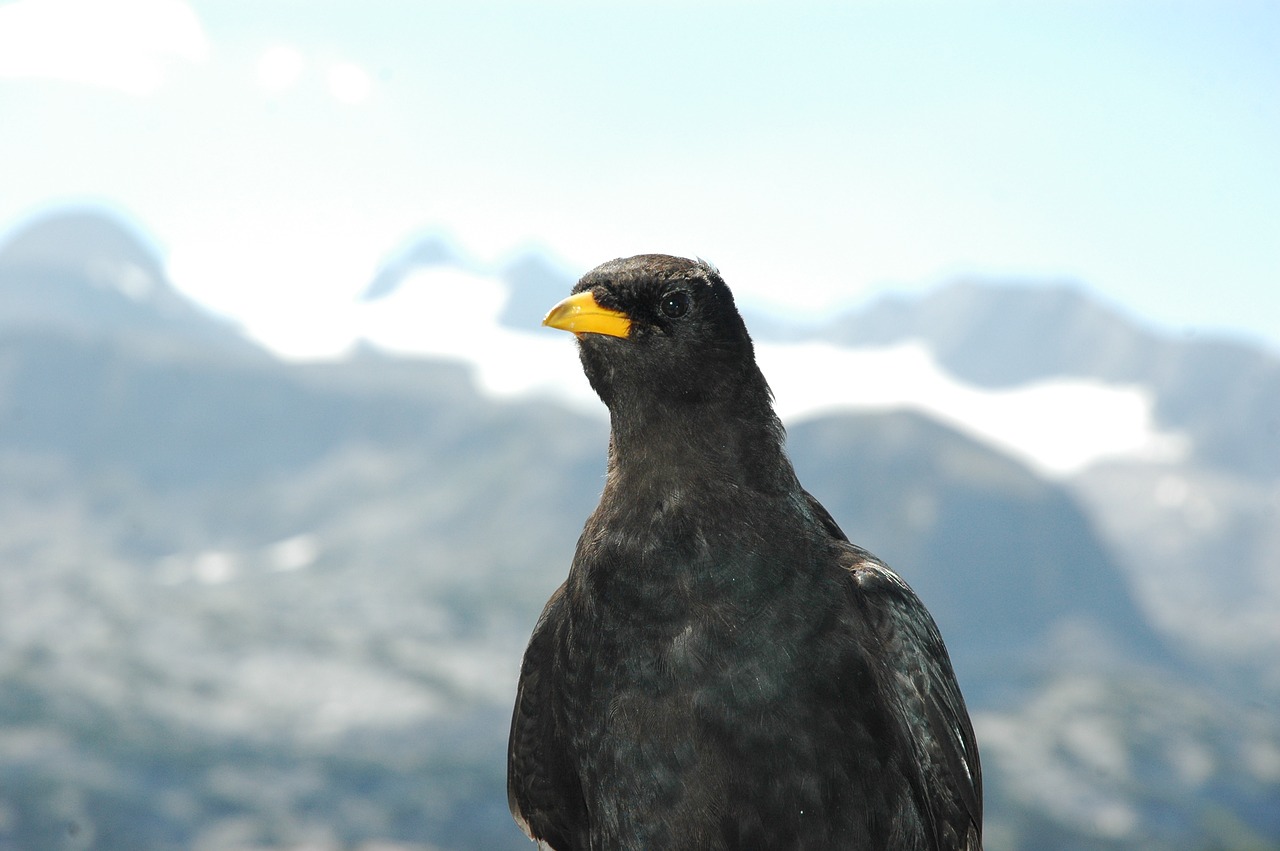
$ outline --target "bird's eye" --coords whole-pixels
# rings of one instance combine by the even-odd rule
[[[663,314],[670,318],[678,318],[686,314],[689,308],[689,295],[681,291],[672,291],[663,295],[660,304]]]

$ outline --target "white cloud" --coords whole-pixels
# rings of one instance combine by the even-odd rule
[[[210,48],[199,19],[188,5],[180,0],[21,0],[0,6],[0,76],[54,79],[118,90],[137,97],[155,93],[163,84],[174,61],[201,62],[208,58]]]
[[[305,60],[300,50],[292,45],[286,44],[278,44],[267,49],[260,57],[257,68],[257,79],[260,86],[270,93],[282,93],[296,87],[305,69]]]
[[[372,79],[368,72],[358,64],[349,61],[336,63],[329,69],[328,80],[330,92],[334,98],[343,103],[351,105],[359,104],[367,100],[372,92]]]

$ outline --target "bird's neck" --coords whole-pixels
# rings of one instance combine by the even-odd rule
[[[724,400],[703,400],[692,406],[652,405],[647,416],[613,417],[607,479],[599,507],[588,522],[578,553],[589,552],[571,577],[571,586],[588,599],[600,617],[645,618],[654,629],[680,629],[713,608],[719,613],[713,620],[730,626],[758,611],[779,585],[795,578],[789,566],[804,559],[782,531],[801,521],[802,491],[783,449],[784,432],[772,410],[745,411]]]
[[[787,493],[799,486],[784,449],[785,433],[771,406],[766,393],[701,399],[691,403],[639,405],[622,413],[612,411],[609,459],[609,482],[654,490],[695,490],[704,485],[727,485],[755,493]]]

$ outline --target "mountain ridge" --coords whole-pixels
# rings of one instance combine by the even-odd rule
[[[0,239],[0,329],[52,328],[88,337],[112,336],[133,345],[155,347],[169,352],[201,350],[228,356],[259,357],[267,354],[243,334],[235,323],[219,317],[181,293],[170,281],[155,250],[124,217],[104,208],[86,206],[51,210],[21,223]]]
[[[1055,377],[1090,378],[1117,384],[1137,384],[1153,390],[1157,423],[1190,434],[1199,456],[1206,462],[1249,477],[1270,479],[1280,476],[1280,357],[1262,348],[1223,338],[1180,340],[1142,326],[1073,285],[1037,287],[963,280],[914,300],[885,296],[812,330],[815,337],[846,346],[884,345],[919,339],[928,344],[942,366],[965,381],[984,387],[1011,387]]]

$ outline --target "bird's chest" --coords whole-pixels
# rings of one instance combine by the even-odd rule
[[[687,761],[695,755],[679,743],[707,742],[709,728],[735,725],[726,715],[758,716],[774,711],[807,670],[796,662],[811,625],[795,595],[800,570],[759,543],[732,538],[723,532],[677,521],[666,524],[659,542],[633,532],[616,530],[598,541],[591,570],[575,596],[574,639],[566,644],[566,669],[582,672],[584,707],[577,728],[605,727],[614,746],[628,741],[656,749],[642,761]],[[636,759],[635,753],[618,755],[620,759]]]
[[[761,605],[794,554],[779,552],[776,514],[732,487],[683,488],[663,482],[647,488],[632,488],[627,499],[609,499],[609,492],[586,525],[571,574],[581,592],[602,615],[624,629],[628,623],[651,626],[674,635],[681,632],[687,623],[711,615],[730,620]]]
[[[800,812],[814,813],[822,804],[822,790],[840,787],[845,780],[829,743],[839,741],[842,710],[828,692],[840,687],[842,664],[835,654],[838,600],[814,566],[818,562],[793,535],[783,547],[766,520],[739,527],[692,522],[667,511],[661,530],[622,524],[588,527],[566,590],[566,613],[559,650],[562,693],[557,700],[571,760],[577,770],[602,847],[617,847],[616,836],[643,837],[638,847],[688,847],[689,831],[703,831],[700,847],[794,847],[780,841],[734,841],[741,824],[755,824],[751,836],[798,835]],[[735,811],[741,800],[750,814]],[[638,817],[661,812],[662,819]]]
[[[566,656],[567,667],[581,674],[561,701],[571,759],[578,772],[601,847],[620,847],[616,837],[639,837],[637,848],[676,847],[793,847],[782,840],[756,843],[732,840],[742,824],[757,824],[752,830],[797,835],[799,815],[820,810],[822,789],[840,786],[839,771],[825,767],[824,743],[839,741],[835,717],[821,709],[822,700],[809,705],[800,696],[812,695],[820,672],[805,649],[805,624],[769,608],[745,619],[711,609],[660,626],[589,620],[594,642],[576,645]]]
[[[714,493],[709,500],[667,493],[664,498],[598,512],[587,525],[571,575],[571,606],[579,640],[570,645],[583,669],[592,671],[598,686],[593,690],[615,718],[625,715],[628,706],[662,706],[672,712],[687,711],[706,692],[733,691],[741,704],[768,687],[760,667],[773,667],[781,677],[789,657],[787,648],[806,627],[794,619],[795,598],[804,594],[804,554],[776,544],[781,538],[766,520]]]
[[[775,717],[790,675],[757,656],[758,649],[740,639],[744,626],[692,617],[661,628],[595,624],[596,640],[591,646],[575,648],[569,667],[584,674],[562,702],[572,758],[580,775],[596,831],[604,847],[615,847],[616,836],[641,837],[637,847],[679,847],[694,831],[719,830],[716,822],[735,786],[735,766],[742,764],[739,736],[747,729],[757,729],[760,718]]]

